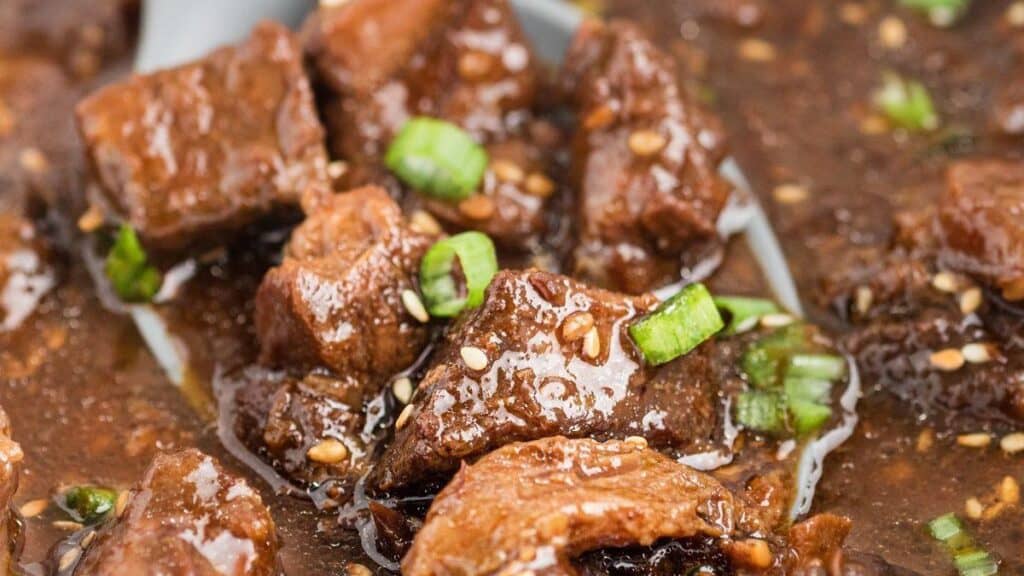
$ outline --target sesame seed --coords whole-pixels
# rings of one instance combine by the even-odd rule
[[[497,159],[492,162],[490,166],[491,170],[500,181],[517,184],[523,181],[525,177],[525,172],[520,166],[510,161],[501,159]]]
[[[82,551],[80,547],[75,546],[64,552],[60,558],[58,565],[58,569],[61,573],[67,570],[79,559]]]
[[[401,291],[401,299],[404,307],[415,319],[422,323],[429,323],[430,317],[422,301],[415,291],[408,289]]]
[[[414,411],[413,404],[407,404],[400,413],[396,420],[395,425],[396,430],[400,430],[406,425],[408,421],[411,417]]]
[[[934,432],[931,428],[926,428],[919,433],[916,443],[916,450],[921,453],[927,452],[933,447],[935,438]]]
[[[48,164],[46,158],[40,150],[33,147],[22,149],[19,156],[19,164],[26,171],[38,174],[46,170]]]
[[[348,165],[344,161],[332,161],[327,164],[327,173],[330,179],[337,180],[344,176],[348,169]]]
[[[742,41],[739,45],[738,49],[740,57],[745,60],[753,62],[768,62],[776,59],[776,51],[773,45],[761,39],[755,38],[750,38]]]
[[[991,442],[992,438],[989,434],[983,433],[972,433],[957,436],[957,444],[965,447],[976,448],[986,448]]]
[[[118,497],[115,503],[115,515],[119,518],[123,515],[126,508],[129,502],[130,496],[130,492],[126,490],[119,493]]]
[[[774,187],[773,194],[774,199],[781,204],[795,204],[803,202],[808,198],[809,194],[807,188],[796,184],[784,184]]]
[[[531,195],[542,198],[546,198],[552,195],[555,190],[555,185],[553,181],[545,175],[538,172],[533,172],[527,178],[525,184],[525,191]]]
[[[485,220],[491,217],[494,213],[496,208],[493,200],[488,196],[481,194],[476,194],[460,202],[458,206],[460,213],[469,218],[475,220]]]
[[[83,524],[73,521],[59,520],[51,523],[53,527],[61,530],[70,531],[75,531],[79,530],[83,528]]]
[[[395,380],[392,385],[392,391],[397,400],[404,404],[408,404],[412,398],[413,392],[413,388],[412,381],[407,377],[402,377]]]
[[[84,549],[88,548],[88,547],[96,537],[96,531],[90,531],[83,537],[79,544],[80,547]]]
[[[1012,505],[1018,504],[1020,501],[1020,486],[1016,479],[1011,476],[1005,476],[1000,483],[998,490],[998,497],[1001,502]]]
[[[460,351],[460,356],[467,367],[472,370],[479,371],[485,370],[488,367],[489,361],[485,352],[480,348],[472,346],[463,346]]]
[[[965,501],[965,513],[968,518],[976,520],[981,518],[984,512],[984,507],[978,499],[974,497],[972,497]]]
[[[336,439],[332,438],[327,438],[314,445],[307,450],[307,457],[312,461],[324,464],[337,464],[345,460],[349,454],[349,450],[343,443]]]
[[[410,217],[410,227],[412,230],[423,234],[438,235],[442,233],[443,229],[434,217],[424,210],[415,210]]]
[[[965,360],[963,355],[959,349],[949,348],[932,353],[929,358],[930,364],[935,368],[944,371],[955,371],[961,368],[964,364]]]
[[[984,343],[972,343],[966,345],[961,348],[961,352],[965,360],[970,363],[977,364],[987,363],[993,359],[994,355],[991,345]]]
[[[576,312],[567,317],[562,324],[562,333],[563,339],[567,342],[572,342],[583,337],[594,327],[595,321],[593,315],[588,312]]]
[[[105,221],[105,216],[101,208],[95,204],[90,204],[89,208],[79,217],[77,223],[78,229],[84,233],[90,233],[95,231],[101,227]]]
[[[468,80],[477,80],[485,77],[489,74],[493,67],[494,61],[491,55],[481,52],[475,51],[471,51],[463,54],[459,59],[458,64],[458,72],[461,77]]]
[[[596,359],[601,353],[601,342],[599,333],[596,326],[590,329],[584,336],[582,349],[583,355],[591,359]]]
[[[907,30],[902,20],[894,16],[887,16],[880,21],[878,28],[878,35],[880,43],[884,48],[892,50],[899,49],[905,45],[907,38]]]
[[[972,314],[980,308],[983,300],[983,296],[980,288],[974,287],[964,291],[959,297],[959,306],[961,311],[964,315],[968,315]]]
[[[371,570],[364,565],[356,563],[349,563],[346,567],[347,576],[372,576],[373,574]]]
[[[760,322],[763,327],[770,328],[776,328],[786,326],[791,324],[796,320],[792,315],[779,313],[777,314],[768,314],[760,317]]]
[[[639,448],[645,449],[648,447],[648,443],[647,439],[641,436],[629,436],[624,439],[624,443],[628,444],[633,445]]]
[[[656,131],[652,130],[639,130],[630,134],[628,141],[628,145],[631,151],[636,155],[642,157],[649,157],[659,153],[667,144],[667,139]]]
[[[889,125],[886,119],[882,116],[878,114],[870,114],[860,120],[859,125],[859,129],[862,134],[869,135],[877,135],[886,133],[889,129]]]
[[[1015,454],[1020,452],[1024,452],[1024,433],[1016,432],[1004,436],[1000,441],[1000,446],[1003,451],[1009,454]]]
[[[1013,2],[1007,9],[1005,15],[1007,22],[1010,26],[1018,28],[1020,27],[1024,27],[1024,2],[1017,1],[1019,2]]]
[[[862,316],[866,315],[873,304],[874,296],[872,289],[867,286],[860,286],[856,288],[854,301],[857,312]]]
[[[937,291],[948,293],[953,293],[957,292],[960,286],[960,280],[957,275],[949,272],[939,272],[932,277],[932,285]]]
[[[35,499],[27,502],[20,507],[19,512],[20,515],[25,518],[32,518],[44,512],[49,505],[49,501],[45,499]]]
[[[596,130],[607,127],[615,121],[616,113],[609,105],[602,104],[587,115],[583,122],[584,127],[588,130]]]
[[[340,6],[346,3],[349,0],[319,0],[319,6],[324,7],[330,8]]]
[[[771,566],[773,562],[773,556],[769,547],[768,543],[762,540],[751,539],[744,542],[747,552],[746,559],[750,566],[754,568],[767,568]]]

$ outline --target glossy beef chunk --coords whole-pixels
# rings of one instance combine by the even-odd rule
[[[14,330],[20,326],[33,311],[40,300],[55,284],[55,273],[47,262],[47,249],[31,223],[26,220],[0,211],[0,333]]]
[[[140,483],[131,490],[126,508],[114,522],[102,530],[85,552],[74,573],[80,576],[97,575],[180,574],[209,576],[270,575],[279,574],[276,557],[278,543],[273,520],[258,494],[243,480],[224,471],[214,459],[196,450],[158,455]]]
[[[462,204],[429,200],[425,206],[442,220],[457,227],[482,230],[507,246],[524,247],[543,231],[545,200],[555,191],[550,177],[553,149],[559,137],[546,123],[533,123],[532,116],[539,82],[533,55],[506,0],[357,0],[318,10],[305,26],[306,46],[325,91],[325,112],[333,154],[349,163],[348,181],[353,184],[388,182],[393,189],[398,187],[381,164],[389,143],[408,119],[419,114],[441,118],[459,125],[487,147],[492,161],[479,196]]]
[[[1009,301],[1024,301],[1024,165],[1019,162],[987,161],[967,161],[953,164],[949,169],[946,194],[942,199],[939,214],[944,245],[942,261],[952,269],[973,275],[996,288]]]
[[[482,306],[466,315],[449,333],[417,389],[408,411],[399,421],[396,436],[379,463],[375,474],[380,488],[391,489],[453,472],[463,459],[472,459],[509,442],[560,434],[576,437],[618,438],[633,435],[646,437],[654,446],[682,450],[695,450],[713,441],[718,429],[718,372],[731,364],[719,362],[714,342],[658,369],[647,369],[625,330],[629,323],[653,308],[657,302],[652,296],[630,297],[587,287],[565,277],[537,271],[501,272],[494,277]],[[473,356],[482,356],[486,365],[475,366]]]
[[[9,567],[11,550],[13,546],[11,530],[12,526],[11,511],[11,506],[18,479],[17,475],[18,467],[24,456],[20,446],[11,439],[11,431],[8,417],[0,406],[0,573],[6,573]]]
[[[326,155],[309,85],[303,71],[300,51],[290,32],[277,24],[263,23],[241,44],[219,50],[193,64],[130,79],[99,91],[78,106],[79,127],[86,142],[94,171],[116,216],[133,226],[148,245],[161,250],[173,250],[198,241],[224,241],[224,236],[281,206],[298,205],[301,198],[311,203],[326,191]]]
[[[678,280],[683,266],[691,266],[718,241],[716,221],[729,196],[729,187],[716,173],[723,154],[716,130],[681,90],[670,58],[658,50],[633,24],[618,22],[607,25],[586,23],[576,35],[563,72],[579,121],[573,148],[573,182],[577,190],[578,244],[575,254],[575,273],[604,286],[636,294]]]
[[[773,555],[766,542],[744,540],[745,536],[763,528],[759,517],[738,497],[709,476],[701,474],[635,442],[580,440],[553,437],[528,443],[511,444],[488,455],[475,464],[462,469],[434,501],[424,523],[402,565],[404,575],[417,576],[448,574],[471,575],[535,573],[554,576],[581,574],[571,560],[588,551],[603,548],[653,544],[663,538],[734,538],[733,544],[763,548],[770,566]]]
[[[404,290],[415,290],[420,260],[435,238],[410,229],[399,208],[381,188],[363,188],[332,197],[294,231],[281,265],[267,272],[256,298],[256,326],[261,345],[261,359],[267,364],[292,368],[327,367],[343,377],[378,386],[386,378],[414,363],[429,339],[429,329],[404,307],[401,295]]]
[[[73,92],[63,72],[51,62],[33,57],[0,57],[0,211],[22,215],[38,211],[45,205],[58,206],[68,212],[73,212],[71,193],[79,185],[81,168],[80,151],[71,110],[75,102]]]

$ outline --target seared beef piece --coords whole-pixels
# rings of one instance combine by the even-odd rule
[[[500,272],[492,281],[482,306],[464,316],[448,335],[418,387],[409,414],[374,471],[379,488],[388,490],[453,472],[463,459],[472,459],[509,442],[562,434],[574,437],[620,438],[631,435],[644,436],[656,447],[693,450],[704,447],[717,436],[720,372],[732,365],[718,361],[717,343],[709,342],[684,357],[657,369],[647,368],[625,331],[629,323],[652,309],[658,301],[652,296],[629,297],[588,287],[561,276],[538,271]],[[468,367],[462,356],[467,347],[480,349],[489,362],[483,370]],[[591,324],[599,335],[600,352],[593,359],[584,353],[585,334]]]
[[[455,227],[482,230],[504,245],[525,247],[544,230],[544,201],[553,191],[538,177],[550,170],[555,142],[535,137],[528,128],[539,81],[533,56],[507,0],[356,0],[334,7],[321,7],[304,26],[306,47],[325,90],[325,112],[333,154],[349,162],[348,182],[353,185],[387,182],[396,191],[398,185],[381,164],[388,146],[403,124],[412,116],[423,115],[445,119],[467,130],[490,151],[492,163],[480,193],[488,199],[461,209],[457,204],[429,200],[425,206],[437,216]],[[517,178],[498,178],[511,172],[500,168],[501,162],[515,164],[521,175]]]
[[[0,212],[0,333],[16,329],[33,311],[39,301],[55,284],[54,272],[46,262],[47,249],[30,222],[8,213]]]
[[[0,5],[0,52],[8,53],[33,52],[61,61],[65,67],[77,77],[84,78],[93,76],[107,60],[127,53],[131,46],[131,33],[136,24],[130,21],[137,13],[138,2],[133,0],[4,0]]]
[[[571,559],[588,551],[601,548],[651,544],[662,538],[741,538],[763,528],[757,513],[715,480],[635,442],[610,441],[603,444],[590,440],[556,437],[505,446],[460,471],[434,501],[423,525],[401,567],[406,576],[512,574],[532,571],[550,576],[579,574]]]
[[[571,46],[563,72],[581,123],[574,141],[572,177],[578,194],[578,244],[575,254],[575,273],[603,286],[636,294],[678,280],[681,269],[694,255],[719,241],[715,224],[731,190],[716,171],[723,155],[716,129],[695,105],[687,100],[678,83],[670,57],[660,52],[636,26],[621,21],[606,25],[594,22],[583,25]]]
[[[10,531],[11,525],[11,506],[13,497],[17,487],[17,468],[23,458],[23,453],[19,445],[11,439],[11,430],[7,415],[0,406],[0,573],[6,574],[9,568],[11,549],[13,545]]]
[[[279,573],[276,558],[278,542],[273,521],[261,498],[244,480],[224,471],[214,459],[193,449],[176,453],[158,455],[140,483],[130,492],[128,505],[115,522],[101,530],[84,554],[74,573],[79,576],[94,575],[182,574],[202,576],[225,575],[273,575]]]
[[[1018,162],[986,161],[966,161],[954,163],[948,170],[948,187],[941,203],[939,212],[944,250],[940,255],[940,261],[953,269],[973,275],[998,288],[1007,300],[1024,300],[1024,165]]]
[[[194,63],[130,79],[97,92],[78,106],[79,125],[96,175],[114,211],[139,232],[145,243],[159,250],[176,250],[199,240],[223,241],[223,234],[240,228],[280,207],[312,202],[328,191],[323,133],[316,114],[310,88],[302,68],[301,53],[290,32],[277,24],[264,23],[256,27],[249,39],[234,47],[223,48]]]
[[[814,516],[791,527],[789,531],[788,544],[790,549],[786,559],[786,574],[806,575],[827,573],[828,569],[842,560],[843,544],[850,531],[852,523],[848,518],[826,513]]]
[[[74,211],[68,190],[77,190],[81,168],[79,143],[71,110],[75,103],[74,94],[61,70],[48,61],[27,57],[2,57],[0,61],[0,212],[23,214],[35,211],[44,204],[57,206],[70,212]],[[0,29],[5,22],[0,15]]]
[[[401,292],[415,289],[420,260],[435,238],[415,231],[407,225],[399,208],[381,188],[363,188],[335,196],[308,217],[293,233],[282,264],[267,273],[257,294],[255,322],[261,345],[261,360],[268,364],[293,368],[327,367],[343,377],[364,382],[364,386],[379,387],[383,380],[413,363],[429,340],[429,330],[403,307]]]

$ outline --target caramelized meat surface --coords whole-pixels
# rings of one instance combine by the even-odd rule
[[[413,363],[429,340],[429,329],[404,307],[401,294],[406,290],[415,290],[420,260],[435,238],[410,229],[399,208],[381,188],[363,188],[332,197],[294,231],[281,265],[267,272],[256,298],[256,327],[261,344],[261,358],[265,363],[296,368],[326,367],[347,378],[363,381],[368,386],[379,386],[383,380]]]
[[[278,542],[273,521],[261,498],[245,481],[224,471],[214,459],[193,449],[176,453],[158,455],[140,483],[131,490],[126,508],[115,522],[101,531],[86,551],[74,573],[81,576],[155,574],[178,574],[240,576],[273,575],[278,573],[276,557]]]
[[[1024,300],[1024,166],[1019,162],[985,161],[965,161],[952,164],[947,173],[948,187],[941,202],[939,215],[945,250],[941,258],[953,269],[973,275],[1000,289],[1005,299],[1015,301]]]
[[[511,444],[488,455],[475,464],[462,469],[434,501],[424,523],[402,565],[403,573],[411,576],[516,574],[531,570],[538,574],[563,575],[579,574],[571,561],[582,553],[599,548],[652,544],[661,538],[722,537],[740,538],[761,528],[759,518],[718,482],[637,443],[616,441],[601,443],[588,439],[573,440],[555,437],[527,443]]]
[[[175,250],[202,239],[223,241],[223,234],[238,229],[279,207],[299,204],[301,199],[312,202],[328,190],[323,134],[315,111],[312,94],[302,68],[301,53],[290,32],[277,24],[263,23],[243,43],[214,52],[202,60],[181,67],[132,78],[95,93],[78,105],[79,128],[86,142],[94,172],[117,216],[133,226],[147,244],[160,250]]]
[[[478,199],[462,204],[427,199],[426,208],[454,227],[482,230],[503,244],[522,248],[543,231],[545,200],[555,191],[546,171],[550,171],[553,144],[529,131],[539,83],[534,57],[506,0],[358,0],[320,9],[305,25],[306,46],[327,94],[325,110],[332,153],[350,163],[348,181],[354,185],[388,182],[394,190],[398,186],[381,164],[388,145],[406,121],[418,114],[440,118],[461,126],[488,148],[492,161]]]
[[[632,24],[617,22],[607,25],[588,23],[578,32],[566,60],[565,78],[580,121],[573,144],[573,183],[577,192],[578,242],[575,254],[575,273],[602,286],[637,294],[678,280],[683,266],[694,264],[693,257],[706,254],[706,245],[719,242],[715,223],[729,196],[729,188],[716,172],[723,155],[718,134],[696,106],[685,98],[670,59]]]
[[[12,499],[17,488],[18,479],[17,475],[18,467],[24,456],[20,446],[11,439],[11,430],[7,415],[0,406],[0,571],[7,573],[11,559],[10,555],[14,544],[11,532],[11,509]]]
[[[658,447],[689,449],[705,446],[715,437],[718,426],[719,369],[724,373],[729,365],[716,357],[715,343],[709,343],[659,369],[648,369],[626,333],[628,324],[653,308],[657,302],[653,296],[630,297],[587,287],[565,277],[537,271],[503,272],[494,277],[482,306],[466,315],[450,332],[417,389],[405,422],[399,417],[399,429],[375,471],[381,488],[390,489],[455,471],[462,459],[473,459],[506,443],[555,435],[606,438],[639,435]],[[473,355],[483,355],[486,365],[471,365]]]

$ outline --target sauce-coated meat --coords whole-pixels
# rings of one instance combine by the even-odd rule
[[[577,192],[578,242],[575,253],[575,273],[600,285],[635,294],[677,281],[688,258],[704,252],[702,245],[718,243],[716,221],[729,196],[729,187],[716,173],[723,154],[719,135],[699,109],[686,99],[671,62],[636,26],[621,21],[610,24],[586,23],[577,34],[566,60],[565,80],[580,121],[573,144],[573,183]]]
[[[119,518],[100,532],[86,551],[74,572],[77,576],[124,576],[144,574],[172,574],[198,576],[270,576],[278,573],[276,554],[278,543],[273,520],[258,494],[243,480],[224,471],[214,459],[193,449],[176,453],[158,455],[140,483],[130,491],[128,503]]]
[[[263,23],[241,44],[219,50],[199,61],[172,69],[134,77],[95,93],[78,105],[79,128],[88,148],[92,166],[115,216],[131,224],[149,246],[172,251],[202,240],[222,242],[224,233],[236,230],[279,207],[313,201],[328,190],[323,133],[315,111],[311,90],[302,68],[301,53],[290,32],[278,24]]]
[[[10,555],[14,544],[11,532],[11,506],[18,479],[17,475],[18,467],[24,456],[20,446],[11,439],[11,430],[7,415],[0,406],[0,573],[7,573],[10,562]]]
[[[408,417],[378,464],[377,475],[381,488],[390,489],[456,470],[462,459],[472,459],[509,442],[555,435],[608,438],[636,435],[646,437],[654,446],[679,449],[703,447],[716,436],[719,414],[719,370],[726,371],[729,364],[716,361],[716,343],[709,343],[660,369],[647,368],[625,330],[628,324],[653,308],[658,302],[650,295],[631,297],[588,287],[563,276],[537,271],[502,271],[493,279],[482,306],[468,314],[451,330],[415,393]],[[486,367],[468,366],[465,349],[474,349],[486,356]],[[596,336],[597,349],[589,348],[590,344]]]
[[[0,211],[0,333],[17,329],[33,311],[40,300],[56,283],[55,274],[47,262],[47,249],[31,222]]]
[[[423,526],[402,563],[403,575],[412,576],[535,574],[567,576],[579,573],[571,561],[582,553],[599,548],[652,544],[661,538],[686,538],[698,536],[741,538],[762,528],[760,520],[743,501],[708,475],[701,474],[635,442],[578,440],[555,437],[527,443],[511,444],[488,455],[475,464],[462,469],[434,501]]]

